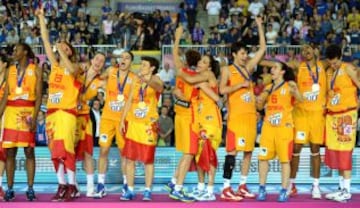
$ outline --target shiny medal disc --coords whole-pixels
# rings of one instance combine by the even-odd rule
[[[320,85],[317,83],[316,83],[312,85],[312,91],[314,92],[318,92],[320,89]]]
[[[121,102],[124,101],[124,95],[123,94],[119,94],[117,97],[117,100]]]
[[[23,91],[21,87],[16,87],[15,92],[17,94],[21,94]]]
[[[141,109],[145,109],[146,107],[146,103],[142,101],[143,102],[139,102],[138,105],[138,107]]]

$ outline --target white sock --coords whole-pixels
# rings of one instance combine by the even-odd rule
[[[224,187],[224,189],[230,187],[230,179],[224,179],[223,189]]]
[[[98,183],[103,184],[105,184],[105,174],[98,174]]]
[[[203,191],[205,188],[205,183],[201,183],[199,182],[197,186],[197,188],[199,191]]]
[[[129,191],[133,192],[134,191],[134,187],[132,186],[128,186]]]
[[[240,180],[240,185],[246,184],[247,180],[247,176],[241,175]]]
[[[183,186],[184,185],[178,185],[176,184],[174,189],[176,190],[174,191],[181,191],[181,190]]]
[[[290,178],[289,181],[290,186],[291,185],[295,183],[295,178]]]
[[[127,180],[126,175],[123,175],[123,184],[127,184]]]
[[[0,177],[0,187],[2,187],[2,181],[3,177],[1,175]]]
[[[319,186],[319,178],[314,178],[313,185],[315,186]]]
[[[171,182],[172,184],[176,184],[177,180],[175,177],[172,177]]]
[[[92,185],[93,187],[94,183],[94,174],[87,174],[87,185]]]
[[[149,187],[145,187],[145,191],[147,191],[151,192],[151,188]]]
[[[66,184],[65,176],[64,165],[63,163],[60,163],[58,169],[58,170],[56,174],[58,179],[58,183],[64,185]]]
[[[71,185],[75,185],[75,172],[69,169],[66,169],[68,177],[68,183]]]
[[[343,176],[339,176],[339,186],[341,190],[344,188],[344,180]]]
[[[344,190],[345,188],[348,192],[349,193],[350,193],[351,179],[344,179],[343,182]]]
[[[209,186],[208,184],[207,189],[207,190],[209,194],[213,194],[214,188],[214,186]]]

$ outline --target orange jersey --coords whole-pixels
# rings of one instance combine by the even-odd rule
[[[61,67],[57,64],[54,64],[51,69],[51,72],[49,78],[49,92],[47,105],[48,109],[64,109],[62,110],[76,109],[77,105],[78,98],[79,92],[81,85],[71,73],[65,68]]]
[[[121,115],[123,111],[124,105],[125,107],[125,102],[128,98],[130,91],[132,81],[134,81],[135,76],[132,72],[128,72],[127,79],[126,76],[121,76],[119,71],[119,73],[118,72],[119,68],[114,67],[110,69],[107,81],[105,103],[102,115],[102,118],[104,118],[112,120],[120,120]],[[119,83],[124,86],[123,93],[124,98],[121,102],[117,98],[120,93],[118,86]],[[124,83],[125,79],[126,77],[126,83]],[[119,74],[119,78],[118,79],[118,74]]]
[[[324,68],[321,62],[317,61],[316,65],[311,68],[311,74],[306,62],[302,62],[299,67],[297,77],[297,83],[299,90],[300,94],[304,96],[304,100],[302,102],[298,102],[296,105],[297,108],[301,108],[306,110],[315,111],[322,110],[325,108],[326,100],[326,73]],[[314,82],[313,78],[318,79],[318,83],[320,87],[318,91],[313,89]],[[318,74],[316,71],[316,66],[317,66],[318,70]]]
[[[82,86],[80,91],[79,100],[81,107],[78,111],[79,114],[89,114],[90,107],[89,105],[89,101],[93,99],[97,94],[99,86],[100,88],[101,86],[101,82],[102,82],[98,76],[96,76],[91,80],[86,80],[85,75],[86,77],[86,73],[84,73],[78,77],[79,82],[80,81]]]
[[[182,79],[180,78],[176,78],[176,85],[175,87],[180,90],[186,100],[183,100],[191,105],[189,106],[181,105],[182,102],[178,102],[181,100],[176,101],[174,106],[174,110],[177,115],[192,116],[194,112],[194,105],[198,96],[199,90],[195,88],[190,84],[186,82]],[[195,74],[195,72],[190,70],[186,68],[181,69],[186,73],[189,74]]]
[[[17,85],[19,80],[21,79],[22,74],[17,75],[17,69],[15,64],[11,66],[10,65],[8,78],[9,90],[8,100],[17,100],[19,99],[31,101],[35,101],[36,97],[36,84],[37,80],[36,75],[36,65],[34,64],[29,64],[25,70],[23,76],[23,78],[20,84],[19,89],[20,87],[22,91],[16,92],[18,87]]]
[[[158,120],[158,114],[157,107],[159,96],[161,94],[158,93],[151,87],[143,84],[141,80],[137,79],[136,82],[134,90],[134,95],[129,113],[127,115],[126,119],[130,121],[146,121],[153,122],[157,120]],[[139,107],[139,103],[142,101],[141,98],[141,93],[143,93],[143,102],[147,103],[145,104],[147,105],[143,108]]]
[[[6,81],[5,77],[4,80],[0,82],[0,101],[3,97],[5,92]]]
[[[287,82],[283,82],[279,87],[273,88],[273,84],[268,86],[267,86],[266,90],[270,93],[267,99],[265,110],[265,115],[264,122],[268,123],[272,126],[284,126],[293,125],[293,121],[292,114],[294,99],[290,92],[290,88]]]
[[[222,125],[221,117],[219,107],[218,109],[217,103],[204,92],[201,89],[199,93],[198,104],[198,111],[200,118],[200,122],[204,121],[205,120],[213,120],[213,119],[217,122],[219,127]],[[214,92],[218,93],[217,86],[213,88]]]
[[[254,95],[253,84],[250,79],[250,87],[240,89],[228,95],[228,108],[229,116],[233,117],[237,117],[240,115],[238,114],[251,113],[256,114],[255,97]],[[245,79],[242,75],[237,69],[236,66],[232,65],[228,67],[229,71],[229,77],[228,86],[233,86],[237,84],[242,83],[246,81],[246,79],[249,79],[248,75],[244,69],[245,68],[241,68],[241,70],[247,78]]]
[[[347,66],[347,63],[342,63],[339,69],[333,72],[328,72],[328,83],[330,87],[330,91],[329,96],[327,102],[327,109],[332,112],[338,112],[358,107],[357,88],[350,77],[345,70]],[[333,86],[331,86],[333,82]]]

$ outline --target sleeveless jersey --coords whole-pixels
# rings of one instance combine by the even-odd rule
[[[14,65],[10,66],[9,71],[8,79],[9,89],[8,100],[14,101],[19,99],[24,100],[31,101],[35,101],[36,97],[36,81],[37,83],[36,76],[36,65],[30,63],[27,67],[24,72],[22,81],[21,82],[19,87],[21,88],[21,92],[19,93],[16,92],[17,84],[18,84],[18,80],[21,80],[21,78],[22,74],[17,74],[17,70],[16,65]]]

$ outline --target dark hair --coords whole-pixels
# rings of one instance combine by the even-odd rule
[[[159,61],[155,58],[148,56],[145,56],[141,57],[141,59],[142,61],[146,61],[150,63],[150,67],[155,67],[155,68],[152,73],[152,74],[156,74],[158,70],[159,66]]]
[[[31,48],[28,44],[21,42],[22,43],[18,43],[17,46],[21,46],[24,51],[27,51],[27,59],[34,59],[35,57],[35,55]]]
[[[335,58],[336,58],[340,59],[342,55],[342,53],[341,49],[339,45],[331,44],[333,45],[328,46],[326,49],[326,54],[325,52],[326,58],[331,60]]]
[[[208,56],[210,60],[210,64],[211,70],[214,74],[217,79],[220,74],[220,65],[218,61],[214,59],[215,58],[211,55],[206,55],[204,56]]]
[[[246,51],[248,50],[246,46],[243,42],[238,41],[238,42],[233,43],[231,46],[231,53],[236,53],[242,49],[244,49]]]
[[[186,62],[189,68],[196,67],[198,62],[201,60],[201,55],[198,51],[192,50],[187,50],[185,54],[186,60]]]
[[[77,57],[75,48],[69,43],[65,41],[62,41],[62,43],[66,44],[70,49],[71,51],[71,55],[67,58],[71,59],[69,60],[74,63],[77,62]]]
[[[295,75],[294,71],[285,63],[281,61],[276,62],[279,63],[281,65],[281,69],[285,71],[284,75],[283,76],[284,80],[287,81],[295,81],[296,78]]]
[[[5,64],[6,62],[6,68],[9,66],[10,62],[10,61],[6,55],[4,54],[0,54],[0,61],[4,62]]]
[[[127,50],[122,53],[128,53],[131,57],[131,61],[135,60],[134,59],[134,55],[131,51],[127,51]]]

